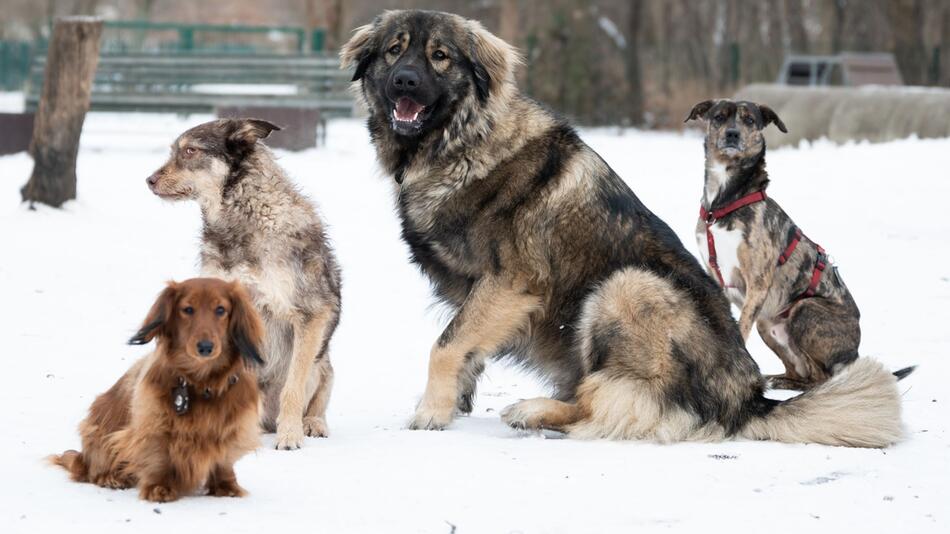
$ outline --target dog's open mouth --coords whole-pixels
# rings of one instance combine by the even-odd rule
[[[408,123],[417,122],[421,113],[425,110],[425,106],[419,104],[407,97],[400,97],[397,101],[393,111],[394,119],[399,122]]]
[[[393,124],[396,129],[400,131],[410,131],[418,129],[421,125],[427,113],[427,107],[407,97],[400,97],[396,102],[392,110]]]

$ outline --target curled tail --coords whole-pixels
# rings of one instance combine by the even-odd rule
[[[87,467],[80,452],[75,450],[68,450],[60,455],[52,455],[47,458],[52,464],[62,467],[69,472],[72,479],[76,481],[82,482],[87,480]]]
[[[878,362],[867,358],[860,358],[824,383],[798,396],[778,404],[767,414],[750,420],[740,432],[744,437],[793,443],[816,443],[839,446],[882,448],[897,442],[902,436],[900,396],[896,384],[898,379],[910,373],[904,369],[895,374],[888,371]]]

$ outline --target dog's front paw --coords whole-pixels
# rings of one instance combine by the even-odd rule
[[[450,409],[448,412],[428,409],[424,408],[419,408],[407,427],[411,430],[442,430],[452,422],[453,417],[453,413]]]
[[[305,417],[303,420],[303,431],[308,436],[322,438],[328,437],[328,428],[325,419],[321,417]]]
[[[294,450],[302,447],[304,439],[303,425],[299,422],[295,424],[278,424],[275,449],[282,450]]]
[[[153,502],[169,502],[177,500],[178,496],[177,492],[163,485],[157,484],[144,486],[140,492],[140,498]]]
[[[505,408],[500,415],[503,422],[512,428],[520,430],[540,430],[542,427],[542,419],[541,414],[536,410],[532,409],[532,405],[530,400],[522,400]]]

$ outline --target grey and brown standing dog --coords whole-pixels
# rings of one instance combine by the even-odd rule
[[[327,347],[338,323],[340,311],[340,273],[321,221],[313,206],[287,178],[267,147],[258,141],[280,128],[266,121],[252,119],[221,119],[197,126],[183,133],[172,145],[170,159],[146,181],[157,196],[168,200],[193,199],[200,203],[203,220],[201,264],[204,275],[242,282],[247,288],[264,321],[266,334],[262,348],[266,364],[258,374],[264,402],[263,425],[266,430],[277,433],[276,448],[293,449],[301,447],[304,435],[322,437],[328,434],[325,415],[334,376]]]
[[[389,11],[357,30],[341,52],[344,67],[355,67],[354,84],[369,110],[368,127],[382,167],[392,175],[404,238],[415,261],[432,282],[437,296],[455,310],[455,316],[431,349],[427,387],[409,426],[415,429],[443,429],[459,412],[470,412],[477,379],[487,359],[507,354],[540,372],[555,387],[555,397],[522,401],[507,408],[501,418],[515,428],[554,428],[576,436],[676,441],[735,437],[876,447],[890,445],[901,436],[900,403],[895,378],[877,363],[864,358],[827,383],[787,402],[764,398],[764,380],[748,352],[722,292],[664,222],[647,209],[612,169],[561,119],[517,90],[513,73],[520,60],[515,51],[476,22],[451,14],[423,11]]]
[[[779,205],[765,193],[769,180],[765,162],[766,145],[761,131],[771,123],[784,133],[786,126],[771,108],[751,102],[723,99],[699,102],[685,120],[703,120],[707,123],[704,145],[706,159],[704,189],[697,230],[699,248],[709,271],[718,281],[730,301],[742,310],[738,328],[746,340],[754,324],[765,342],[783,362],[786,373],[768,378],[773,387],[789,389],[808,389],[820,384],[857,359],[860,340],[859,311],[850,293],[822,247],[808,238]],[[902,378],[912,369],[905,369],[895,373]]]

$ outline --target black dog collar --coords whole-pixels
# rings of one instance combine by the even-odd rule
[[[177,415],[181,416],[187,413],[190,408],[190,401],[189,386],[187,382],[183,377],[179,377],[179,385],[171,390],[171,397],[172,405]],[[210,388],[205,388],[202,394],[203,399],[208,400],[212,398],[213,394]],[[238,382],[238,377],[235,373],[228,378],[228,386],[232,386]]]

